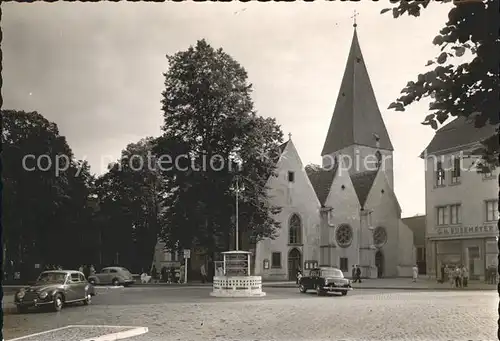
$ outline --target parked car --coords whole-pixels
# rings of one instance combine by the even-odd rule
[[[94,275],[89,276],[89,282],[94,285],[107,285],[120,286],[118,285],[128,286],[134,283],[135,281],[132,274],[126,268],[120,267],[106,267],[101,270],[101,272]]]
[[[349,291],[353,290],[349,279],[344,278],[342,271],[336,268],[328,267],[321,267],[310,270],[309,276],[303,276],[299,282],[299,289],[301,293],[305,293],[309,290],[315,290],[318,295],[321,295],[333,292],[340,293],[345,296]]]
[[[19,313],[27,311],[31,307],[49,307],[56,311],[60,311],[64,305],[81,302],[86,305],[91,303],[92,296],[95,296],[95,289],[93,285],[87,282],[83,273],[78,271],[64,270],[53,270],[42,272],[36,281],[32,286],[22,288],[16,292],[14,300]]]

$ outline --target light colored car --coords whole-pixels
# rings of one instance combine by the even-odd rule
[[[94,275],[89,276],[88,280],[91,284],[96,285],[106,285],[121,286],[119,285],[128,286],[135,282],[133,276],[130,271],[125,268],[121,267],[106,267],[101,270],[101,272]]]

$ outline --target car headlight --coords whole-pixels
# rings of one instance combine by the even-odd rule
[[[22,299],[25,295],[25,294],[24,290],[19,291],[16,295],[16,296],[18,299]]]
[[[325,285],[328,284],[328,279],[324,279],[324,283]]]
[[[39,296],[41,299],[45,299],[48,295],[48,293],[44,291],[40,293]]]

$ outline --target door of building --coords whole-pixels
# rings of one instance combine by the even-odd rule
[[[384,259],[382,251],[378,250],[375,255],[375,264],[377,268],[377,277],[379,278],[383,277],[384,271]]]
[[[289,252],[288,257],[288,274],[289,280],[294,281],[296,280],[297,276],[297,271],[302,268],[301,267],[301,255],[300,251],[296,248],[294,248]]]

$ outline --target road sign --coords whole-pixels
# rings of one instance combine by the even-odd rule
[[[189,259],[190,257],[191,250],[189,249],[184,249],[184,257],[185,259]]]

